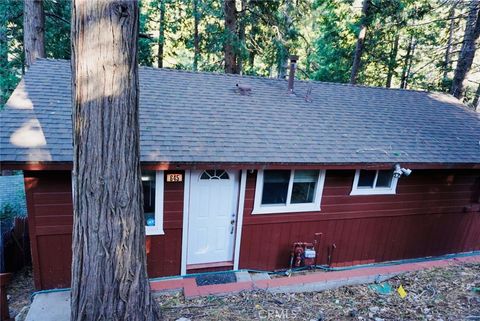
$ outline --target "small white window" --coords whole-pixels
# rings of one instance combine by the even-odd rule
[[[325,171],[317,170],[259,170],[257,177],[254,208],[252,214],[269,214],[293,212],[320,211],[320,206],[325,176]]]
[[[142,178],[141,176],[143,190],[144,210],[146,229],[146,235],[164,235],[163,226],[163,206],[164,184],[164,171],[146,171],[142,171]]]
[[[392,194],[396,194],[396,189],[398,178],[393,177],[393,170],[356,170],[352,191],[351,191],[350,195],[373,195]]]

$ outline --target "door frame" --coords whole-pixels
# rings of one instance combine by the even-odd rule
[[[240,184],[238,191],[239,195],[238,196],[237,213],[236,224],[233,254],[233,258],[234,264],[233,269],[238,270],[240,250],[243,221],[246,183],[246,170],[240,170],[239,180]],[[180,275],[187,275],[187,257],[188,235],[189,212],[190,204],[191,180],[191,170],[185,170],[183,212],[182,237],[181,269]]]

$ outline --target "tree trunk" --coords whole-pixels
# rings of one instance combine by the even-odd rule
[[[246,33],[246,14],[247,0],[241,0],[241,14],[239,24],[239,28],[238,35],[240,47],[239,53],[237,57],[237,73],[242,74],[243,70],[243,54],[246,47],[245,40],[246,36],[245,31]]]
[[[277,52],[278,56],[277,69],[278,78],[281,79],[285,79],[287,76],[287,69],[289,65],[288,56],[288,49],[284,46],[282,44],[282,46],[278,48]]]
[[[225,73],[238,73],[237,69],[235,44],[236,40],[236,28],[237,28],[235,0],[224,0],[224,8],[225,30],[224,58],[225,62]]]
[[[43,6],[43,0],[24,0],[24,40],[25,62],[27,68],[33,64],[37,58],[45,58],[44,30],[45,20]]]
[[[360,67],[362,54],[363,54],[365,41],[367,30],[368,19],[370,3],[370,0],[363,0],[362,13],[361,23],[360,27],[360,31],[357,40],[355,52],[353,61],[351,74],[350,81],[351,85],[356,83]]]
[[[278,41],[277,50],[277,74],[279,79],[285,79],[287,75],[287,70],[289,66],[289,50],[287,41],[289,40],[290,26],[292,21],[290,15],[293,9],[291,0],[285,0],[283,14],[283,22],[279,28],[281,28],[281,31],[277,33],[277,43]]]
[[[159,5],[159,11],[160,15],[159,20],[159,32],[158,43],[157,60],[157,64],[158,68],[163,68],[164,45],[164,41],[165,37],[164,38],[165,22],[165,0],[160,0]]]
[[[112,2],[102,1],[74,0],[72,11],[72,63],[73,139],[74,158],[72,179],[73,183],[74,221],[72,254],[71,321],[130,320],[158,320],[159,314],[150,292],[146,268],[145,237],[145,221],[143,213],[139,147],[139,134],[137,50],[138,42],[138,2],[133,0]]]
[[[474,109],[475,110],[480,111],[478,108],[480,99],[480,82],[477,87],[477,89],[473,100],[472,105]]]
[[[399,39],[399,34],[397,30],[394,40],[390,54],[388,66],[387,78],[386,83],[386,87],[390,89],[393,77],[393,76],[395,69],[397,66],[396,58],[398,53]]]
[[[459,57],[455,71],[451,90],[451,94],[457,98],[462,99],[465,93],[465,83],[466,77],[472,65],[476,50],[476,43],[480,34],[480,5],[478,1],[472,1],[470,6],[462,45]]]
[[[443,77],[444,80],[448,79],[448,73],[450,69],[451,53],[451,49],[453,40],[455,25],[455,6],[458,2],[454,2],[450,10],[449,15],[450,22],[449,29],[449,36],[447,42],[446,50],[445,52]]]
[[[401,83],[400,88],[405,89],[406,89],[408,84],[408,80],[410,76],[410,72],[416,43],[413,34],[410,38],[405,57],[402,72]]]
[[[259,26],[255,24],[253,24],[250,31],[249,38],[252,39],[252,44],[248,51],[249,51],[248,56],[248,62],[251,69],[252,70],[254,70],[255,60],[256,55],[257,57],[258,51],[255,45],[253,44],[257,42],[257,35],[260,33]]]
[[[200,20],[199,5],[199,1],[202,1],[200,0],[194,0],[193,4],[194,18],[194,51],[193,70],[197,72],[198,66],[198,62],[200,58],[200,46],[199,48],[200,43],[199,28]]]

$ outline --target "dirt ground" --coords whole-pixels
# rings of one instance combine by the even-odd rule
[[[393,290],[388,294],[383,294],[368,285],[351,286],[322,292],[287,294],[271,294],[264,291],[248,292],[222,297],[209,297],[187,300],[180,294],[164,295],[157,297],[166,320],[240,320],[313,320],[317,321],[336,320],[434,320],[439,321],[456,320],[480,320],[480,264],[468,264],[444,268],[439,268],[404,274],[386,281]],[[401,284],[406,291],[407,295],[403,300],[396,290]]]
[[[257,320],[313,320],[317,321],[338,320],[371,320],[375,321],[390,320],[480,321],[480,264],[467,264],[408,273],[391,279],[382,284],[387,290],[391,287],[392,291],[387,294],[382,294],[371,286],[367,285],[351,286],[322,292],[287,294],[272,294],[264,291],[248,292],[222,297],[213,296],[194,299],[186,299],[180,294],[175,294],[156,296],[165,320],[226,320],[230,321]],[[32,270],[28,268],[16,274],[7,290],[12,317],[30,304],[30,296],[33,291]],[[403,300],[396,290],[401,284],[406,291],[407,295]]]
[[[10,312],[10,317],[15,317],[21,311],[26,307],[22,314],[26,315],[27,310],[30,304],[30,297],[34,290],[33,278],[32,271],[31,267],[26,267],[18,272],[14,274],[10,283],[7,289],[7,294]]]

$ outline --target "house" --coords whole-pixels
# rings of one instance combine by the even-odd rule
[[[468,110],[454,98],[443,94],[295,80],[291,91],[286,80],[141,67],[140,72],[140,105],[142,177],[144,192],[149,277],[157,277],[216,270],[241,269],[270,270],[288,268],[293,241],[318,242],[318,264],[343,266],[480,250],[480,116]],[[71,172],[72,164],[72,144],[70,70],[68,61],[41,59],[30,68],[1,113],[0,158],[2,168],[24,170],[36,289],[68,287],[70,278],[72,218]]]

